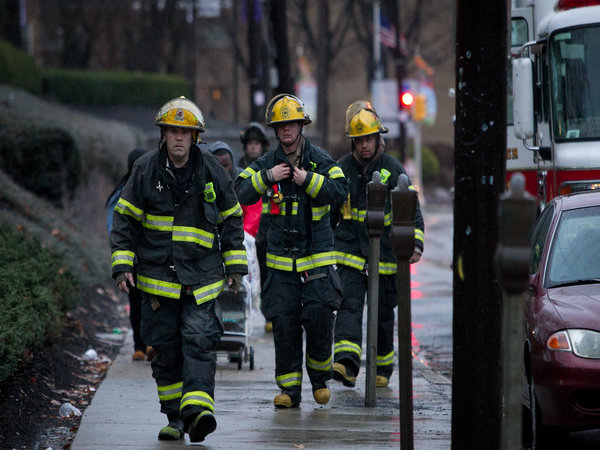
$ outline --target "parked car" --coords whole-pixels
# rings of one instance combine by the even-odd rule
[[[532,448],[561,448],[560,441],[566,441],[569,431],[600,428],[600,192],[592,191],[554,198],[541,213],[533,232],[530,265],[530,284],[525,296],[525,337],[523,403],[525,407],[524,436],[529,438]]]

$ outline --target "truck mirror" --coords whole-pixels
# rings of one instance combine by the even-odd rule
[[[533,63],[531,59],[527,57],[524,57],[513,60],[512,65],[513,111],[514,129],[514,133],[517,138],[525,140],[534,137],[534,112],[533,108],[534,102],[533,79]]]

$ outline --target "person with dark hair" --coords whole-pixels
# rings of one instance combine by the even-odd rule
[[[243,147],[244,155],[240,158],[239,165],[242,169],[244,169],[267,152],[269,148],[269,142],[262,125],[256,122],[250,122],[246,128],[241,133],[240,137]]]
[[[128,295],[129,301],[129,316],[132,329],[134,345],[134,352],[132,355],[132,360],[143,360],[152,361],[154,354],[154,349],[150,346],[146,346],[143,341],[140,334],[141,308],[141,293],[137,288],[132,287]],[[128,153],[128,170],[119,183],[109,196],[105,205],[107,215],[106,219],[107,229],[109,237],[112,227],[114,209],[131,174],[134,162],[148,150],[137,148]],[[136,264],[133,265],[133,275],[135,281],[136,269]]]

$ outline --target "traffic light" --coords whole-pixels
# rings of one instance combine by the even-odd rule
[[[400,95],[400,105],[401,109],[405,110],[409,110],[411,109],[414,102],[414,97],[411,91],[402,91]]]
[[[421,94],[417,94],[414,98],[413,117],[413,121],[420,122],[424,120],[427,114],[427,110],[426,99],[425,95]]]

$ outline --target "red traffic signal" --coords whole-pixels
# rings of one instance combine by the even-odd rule
[[[414,97],[412,93],[408,91],[405,91],[401,93],[400,100],[400,106],[403,108],[411,108],[414,102]]]

